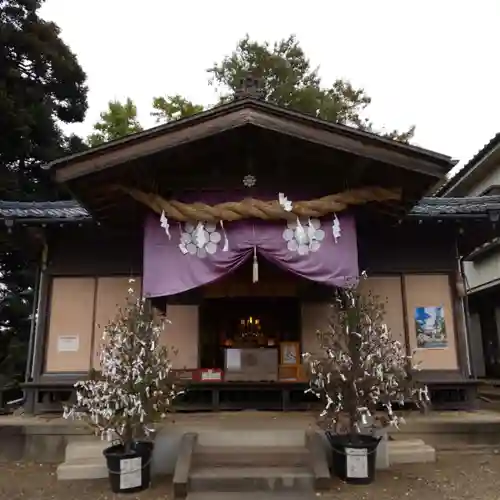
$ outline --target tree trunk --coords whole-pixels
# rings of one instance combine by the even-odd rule
[[[123,438],[125,450],[126,453],[130,452],[132,447],[133,441],[133,431],[132,427],[129,422],[127,422],[124,429]]]

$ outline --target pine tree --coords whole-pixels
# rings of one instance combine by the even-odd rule
[[[104,329],[102,350],[100,356],[100,372],[92,372],[89,379],[76,383],[77,397],[76,405],[64,409],[64,417],[82,419],[91,425],[98,435],[110,438],[115,434],[128,452],[135,441],[149,435],[152,431],[150,424],[164,418],[171,410],[174,399],[180,392],[176,384],[168,349],[160,344],[161,334],[167,321],[165,318],[159,318],[145,298],[134,298],[134,289],[130,288],[126,307],[119,310],[117,317]]]
[[[332,303],[329,327],[325,332],[318,332],[319,348],[318,353],[307,353],[305,357],[310,371],[310,391],[326,404],[320,416],[320,422],[325,428],[338,434],[355,434],[363,432],[367,427],[397,425],[401,420],[393,411],[393,403],[403,404],[411,402],[423,409],[429,401],[427,388],[417,383],[412,377],[412,371],[419,367],[412,365],[412,356],[407,355],[404,348],[399,341],[393,340],[384,321],[384,304],[373,294],[364,295],[356,288],[337,289]]]

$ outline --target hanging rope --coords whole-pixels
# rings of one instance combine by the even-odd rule
[[[288,212],[281,207],[278,200],[266,201],[253,198],[247,198],[237,202],[226,202],[214,205],[198,202],[189,204],[174,200],[166,200],[158,195],[123,186],[114,186],[117,190],[126,193],[159,214],[163,213],[170,219],[183,222],[202,221],[206,222],[235,221],[250,218],[254,218],[266,220],[294,220],[298,217],[315,218],[342,211],[350,205],[361,205],[370,202],[396,201],[401,200],[401,191],[397,190],[378,187],[368,187],[346,191],[307,201],[294,201],[292,211]]]

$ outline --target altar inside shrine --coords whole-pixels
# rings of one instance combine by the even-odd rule
[[[213,369],[211,379],[215,381],[215,372],[219,372],[221,382],[269,382],[306,380],[301,363],[301,346],[300,303],[297,297],[272,296],[269,291],[260,291],[267,295],[254,297],[250,296],[210,298],[203,301],[201,307],[202,324],[200,324],[200,367]],[[272,281],[271,275],[285,273],[265,264],[261,283]],[[234,285],[244,283],[246,264],[240,271],[231,276],[229,281]],[[247,286],[242,286],[242,293],[246,287],[255,289],[255,285],[250,282]],[[293,289],[289,287],[288,294]]]

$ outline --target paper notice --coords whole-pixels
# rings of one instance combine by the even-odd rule
[[[226,370],[241,370],[241,350],[239,349],[226,349]]]
[[[201,372],[201,380],[204,381],[221,381],[222,379],[222,375],[220,371],[209,370],[205,370]]]
[[[128,489],[135,488],[141,486],[142,480],[142,460],[140,456],[136,458],[128,459],[122,459],[120,462],[120,489]]]
[[[79,336],[58,336],[58,352],[74,352],[78,351],[79,347]]]
[[[362,449],[346,448],[345,450],[347,462],[346,472],[347,478],[368,478],[368,456],[367,449]]]

